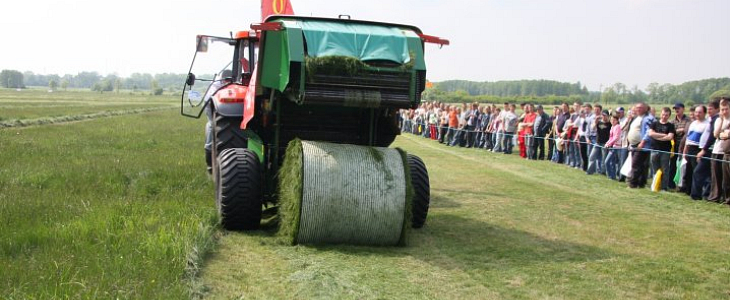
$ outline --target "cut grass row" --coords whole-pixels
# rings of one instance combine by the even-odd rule
[[[218,248],[203,270],[203,282],[213,299],[249,298],[254,299],[531,299],[539,298],[582,299],[724,299],[730,295],[730,212],[726,207],[702,202],[692,202],[680,195],[626,189],[624,185],[551,163],[525,161],[514,155],[502,155],[474,149],[450,148],[418,137],[406,135],[398,138],[395,145],[423,158],[431,176],[432,204],[426,227],[413,231],[407,248],[386,248],[339,246],[288,246],[277,243],[272,229],[249,233],[230,233],[222,237]]]
[[[112,110],[89,113],[73,115],[66,115],[54,116],[31,119],[13,119],[5,121],[0,120],[0,128],[5,127],[23,127],[32,126],[53,124],[70,122],[107,117],[117,116],[164,110],[170,110],[176,107],[168,106],[161,107],[140,108],[121,110]],[[99,111],[94,109],[88,109],[91,111]]]
[[[178,105],[178,98],[170,96],[122,95],[108,93],[104,94],[85,92],[63,92],[49,93],[39,90],[25,90],[18,92],[14,90],[2,89],[0,93],[0,121],[6,126],[21,126],[26,123],[35,124],[40,124],[42,119],[46,121],[53,118],[63,118],[70,120],[69,116],[89,115],[103,112],[108,113],[112,111],[126,111],[145,108],[174,107]]]
[[[212,198],[212,186],[205,173],[202,144],[203,125],[201,121],[181,121],[176,111],[166,110],[62,125],[0,130],[0,267],[0,289],[3,299],[104,298],[179,299],[188,297],[198,291],[194,279],[203,256],[214,244],[216,216]]]

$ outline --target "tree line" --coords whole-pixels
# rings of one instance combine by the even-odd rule
[[[130,90],[134,91],[145,90],[152,91],[156,94],[160,94],[165,90],[173,92],[180,90],[186,78],[186,74],[163,73],[159,74],[139,73],[134,73],[127,77],[122,77],[115,74],[111,74],[104,76],[96,72],[80,72],[75,75],[67,74],[62,76],[55,74],[46,75],[42,74],[36,74],[30,71],[22,72],[15,70],[2,70],[0,73],[0,86],[7,88],[24,88],[31,86],[49,87],[50,89],[87,88],[96,91],[103,92],[125,90]]]
[[[478,102],[495,103],[510,102],[514,103],[529,102],[539,104],[558,104],[564,102],[570,103],[577,101],[608,104],[627,104],[640,102],[669,104],[677,102],[683,102],[689,105],[706,102],[710,99],[717,98],[721,96],[730,96],[730,78],[712,78],[686,82],[678,85],[651,83],[644,91],[636,86],[629,88],[624,83],[617,83],[604,88],[597,92],[588,91],[580,82],[574,83],[569,83],[546,80],[524,80],[514,81],[480,82],[461,80],[452,80],[435,83],[423,93],[423,99],[431,101],[435,100],[447,102]]]

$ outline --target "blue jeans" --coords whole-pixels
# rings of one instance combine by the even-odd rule
[[[580,168],[582,163],[583,163],[583,158],[581,158],[580,153],[580,142],[575,140],[571,140],[569,145],[568,148],[568,156],[570,159],[566,161],[568,161],[568,165],[574,168]]]
[[[496,152],[501,152],[503,151],[502,146],[502,140],[504,135],[503,131],[499,131],[494,134],[494,146],[493,151]]]
[[[504,132],[502,136],[502,146],[503,152],[507,154],[511,154],[513,149],[513,146],[514,132]]]
[[[589,152],[588,164],[586,173],[590,175],[590,174],[597,173],[602,174],[605,172],[603,168],[603,148],[596,144],[592,141],[589,146],[591,150]]]
[[[605,149],[607,150],[607,154],[604,161],[607,176],[611,179],[616,180],[618,179],[617,175],[619,170],[617,166],[618,160],[618,150],[616,149]]]

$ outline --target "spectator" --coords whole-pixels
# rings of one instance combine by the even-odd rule
[[[502,146],[504,154],[511,154],[513,149],[513,139],[515,135],[517,127],[518,118],[515,112],[515,108],[516,108],[514,104],[508,104],[508,110],[504,114],[502,122],[504,131],[502,139]]]
[[[487,129],[490,123],[492,115],[492,111],[491,106],[486,106],[483,111],[480,117],[479,126],[481,126],[477,129],[479,133],[478,143],[477,148],[483,148],[487,149],[491,148],[491,135]]]
[[[594,172],[600,174],[605,174],[606,172],[604,164],[604,159],[607,155],[607,150],[604,146],[608,141],[610,137],[611,125],[609,118],[609,111],[600,111],[592,126],[595,128],[595,135],[596,135],[589,157],[588,167],[586,173],[591,176]],[[596,107],[601,107],[597,105]]]
[[[470,148],[476,145],[476,129],[480,116],[479,106],[477,102],[473,102],[470,109],[465,113],[465,123],[464,132],[466,136],[465,141],[466,139],[466,147]]]
[[[730,129],[723,129],[718,135],[718,140],[722,141],[721,149],[724,151],[722,167],[723,173],[722,187],[721,192],[721,197],[724,204],[730,205],[730,163],[728,163],[730,160],[730,145],[726,145],[726,143],[730,143],[729,139],[730,137]],[[725,115],[722,111],[723,109],[730,110],[730,101],[727,97],[723,97],[721,100],[721,114],[723,114],[723,122],[730,124],[730,117],[725,117]]]
[[[730,128],[730,122],[726,121],[730,116],[730,108],[728,102],[722,99],[719,104],[719,115],[713,127],[713,136],[715,140],[714,146],[712,148],[712,152],[710,164],[711,172],[711,183],[710,185],[711,189],[707,200],[709,201],[721,203],[725,201],[722,190],[723,176],[722,169],[724,152],[723,145],[726,141],[717,139],[721,133]]]
[[[621,128],[621,132],[620,141],[617,146],[618,150],[617,152],[618,160],[618,167],[620,170],[625,163],[628,157],[628,140],[627,136],[632,117],[631,115],[626,113],[623,107],[618,107],[616,111],[617,111],[619,118],[619,123]],[[619,182],[624,182],[627,177],[619,173],[618,178]]]
[[[498,152],[503,152],[502,144],[502,140],[504,136],[504,128],[503,121],[504,115],[508,110],[509,105],[506,102],[503,110],[497,109],[497,114],[496,118],[493,123],[493,127],[495,139],[493,152],[497,153]]]
[[[674,139],[673,151],[674,155],[670,159],[670,163],[668,172],[663,176],[669,176],[670,178],[674,178],[677,171],[677,159],[682,151],[683,147],[682,143],[683,141],[690,122],[689,118],[684,114],[685,107],[683,103],[677,102],[673,107],[676,113],[675,117],[672,119],[672,123],[674,124],[676,132]],[[673,181],[669,181],[669,189],[672,190],[676,189],[676,185]]]
[[[545,140],[548,135],[550,130],[552,127],[552,121],[549,115],[545,113],[544,109],[542,105],[536,105],[536,117],[533,130],[535,139],[531,151],[532,155],[531,159],[544,160],[545,158]],[[551,155],[551,147],[548,147],[548,155]]]
[[[439,137],[438,139],[439,143],[446,143],[447,139],[446,138],[449,126],[449,110],[450,108],[451,107],[447,106],[442,109],[441,114],[439,119],[440,123],[439,133]]]
[[[566,123],[570,118],[569,105],[566,103],[562,103],[561,108],[557,110],[557,115],[555,115],[553,134],[555,138],[561,137],[561,140],[555,142],[561,142],[559,143],[564,144],[563,140],[566,138],[565,133]],[[555,153],[553,155],[553,161],[557,163],[565,163],[565,154],[566,150],[564,145],[556,145],[555,149]]]
[[[456,107],[450,107],[449,109],[448,120],[448,131],[444,143],[450,146],[455,139],[455,136],[458,129],[459,122],[458,118],[459,112],[458,112]]]
[[[577,122],[580,116],[581,112],[581,104],[578,102],[574,102],[573,109],[569,112],[571,113],[569,121],[565,123],[566,128],[565,128],[568,143],[567,146],[567,155],[566,164],[571,167],[578,168],[580,167],[580,150],[579,143],[575,142],[578,139],[577,134],[578,129]]]
[[[701,135],[699,146],[700,150],[698,154],[697,163],[694,169],[691,196],[694,200],[707,199],[710,193],[711,185],[710,176],[711,178],[711,168],[710,166],[711,150],[715,140],[713,133],[714,124],[718,117],[719,105],[719,101],[713,101],[708,105],[707,110],[709,119],[709,125]]]
[[[520,145],[520,157],[524,158],[528,158],[532,156],[532,145],[534,144],[534,140],[533,131],[535,122],[537,115],[533,110],[534,108],[532,104],[526,104],[524,107],[525,111],[524,116],[522,119],[522,123],[519,124],[521,128],[520,133],[519,133],[522,138],[522,142]]]
[[[439,116],[439,111],[438,107],[433,107],[429,112],[428,120],[430,137],[433,141],[438,139],[438,133],[437,129]]]
[[[577,128],[576,143],[578,149],[576,158],[578,163],[578,167],[584,171],[588,170],[587,169],[588,155],[587,150],[587,146],[589,142],[588,138],[589,116],[591,120],[593,119],[592,112],[592,108],[589,104],[585,104],[582,108],[575,124]]]
[[[604,146],[607,151],[607,154],[604,161],[604,165],[606,166],[606,174],[609,178],[614,180],[618,180],[618,173],[620,166],[616,163],[618,163],[618,148],[620,148],[620,140],[621,134],[620,117],[616,112],[611,118],[611,128],[609,136],[609,140],[606,142]]]
[[[650,152],[645,150],[651,149],[651,139],[648,134],[649,128],[654,119],[648,112],[646,104],[639,103],[634,107],[636,115],[629,125],[628,139],[629,143],[629,149],[632,153],[632,168],[628,186],[631,188],[642,188],[646,186],[647,180],[647,168],[649,161]]]
[[[709,125],[709,121],[705,117],[707,109],[704,105],[700,105],[694,109],[694,116],[695,120],[689,125],[686,137],[685,146],[683,150],[683,155],[686,162],[686,171],[684,172],[680,191],[686,193],[687,195],[691,195],[693,183],[693,172],[700,157],[696,157],[700,150],[699,145],[702,134]]]
[[[661,183],[661,190],[665,191],[669,189],[669,182],[673,181],[673,177],[668,176],[668,174],[664,174],[669,169],[670,161],[670,152],[672,148],[671,142],[674,138],[676,131],[674,124],[670,122],[671,112],[670,108],[666,107],[661,110],[660,119],[655,121],[650,125],[649,136],[651,139],[651,149],[656,151],[651,152],[650,161],[651,159],[651,172],[652,176],[656,176],[658,170],[661,169],[663,174]]]

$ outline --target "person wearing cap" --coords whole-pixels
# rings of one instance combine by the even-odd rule
[[[684,146],[685,134],[691,122],[690,118],[684,114],[685,106],[682,102],[676,102],[673,107],[675,115],[671,122],[674,124],[676,132],[674,139],[673,151],[674,155],[670,158],[669,171],[662,176],[668,176],[671,178],[675,177],[677,170],[677,160]],[[676,189],[676,185],[674,181],[669,181],[669,189],[672,190]]]
[[[670,164],[670,152],[672,148],[671,142],[674,138],[676,131],[673,123],[670,122],[671,112],[670,107],[664,107],[661,111],[660,119],[653,122],[650,126],[649,135],[652,140],[651,144],[652,150],[650,158],[651,164],[651,174],[655,177],[658,170],[661,169],[663,174],[661,184],[661,190],[665,191],[669,189],[669,182],[674,179],[667,174],[666,174]]]

